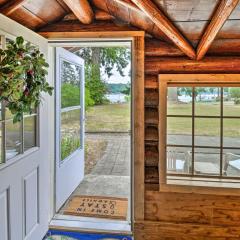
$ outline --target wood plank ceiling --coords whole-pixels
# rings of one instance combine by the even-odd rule
[[[193,59],[201,60],[207,52],[216,46],[229,49],[229,43],[234,47],[239,47],[238,39],[240,39],[240,7],[239,0],[0,0],[0,12],[33,30],[43,32],[57,30],[64,26],[74,29],[102,28],[105,24],[109,28],[117,29],[117,28],[142,29],[151,37],[173,44],[181,50],[177,50],[178,54],[184,54]],[[233,52],[233,49],[229,51]]]

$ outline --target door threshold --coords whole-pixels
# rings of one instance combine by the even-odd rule
[[[108,233],[115,234],[128,235],[132,235],[131,226],[131,224],[127,221],[116,220],[108,219],[95,218],[85,217],[81,217],[57,214],[54,217],[51,221],[49,227],[49,229],[60,230],[79,232],[96,233]]]

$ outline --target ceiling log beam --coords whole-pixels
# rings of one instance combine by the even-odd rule
[[[0,8],[0,13],[7,16],[11,15],[14,11],[21,7],[26,0],[12,0],[10,1],[9,1]]]
[[[163,13],[151,0],[131,0],[155,23],[157,27],[161,29],[162,33],[163,31],[167,37],[176,45],[189,57],[192,59],[196,58],[195,50],[194,49],[191,45],[183,36],[179,31],[172,23]]]
[[[237,5],[239,1],[240,0],[221,0],[220,4],[213,15],[212,19],[203,35],[197,48],[197,60],[201,60],[203,58],[213,42],[216,36],[230,15]]]
[[[107,21],[115,19],[115,17],[104,11],[100,10],[96,10],[95,13],[95,19],[99,21]]]
[[[78,20],[84,24],[90,24],[93,22],[94,18],[94,14],[92,9],[88,1],[89,0],[63,0],[64,2],[71,10],[78,19]]]

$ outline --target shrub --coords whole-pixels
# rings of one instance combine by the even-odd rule
[[[234,103],[238,105],[239,103],[240,105],[240,98],[235,98],[234,101]]]
[[[80,139],[78,138],[73,137],[75,136],[70,136],[68,137],[62,138],[61,143],[61,160],[63,160],[67,157],[69,156],[76,150],[80,147]]]

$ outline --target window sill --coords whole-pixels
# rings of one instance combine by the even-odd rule
[[[219,179],[199,178],[183,177],[179,178],[173,177],[168,177],[167,182],[168,183],[161,183],[160,186],[160,192],[169,192],[190,193],[204,194],[225,195],[233,195],[240,196],[240,181],[236,180],[228,179]]]

